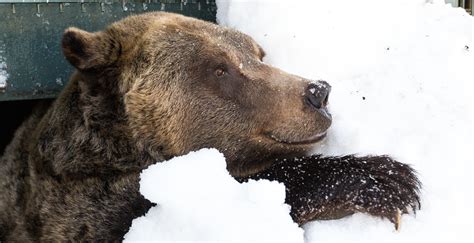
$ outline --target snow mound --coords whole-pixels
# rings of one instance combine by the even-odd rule
[[[140,191],[146,198],[159,205],[150,209],[146,215],[134,220],[130,230],[125,237],[125,242],[156,241],[235,241],[303,242],[303,230],[294,223],[289,215],[289,206],[284,204],[285,194],[285,187],[280,183],[263,180],[240,184],[231,177],[226,169],[226,163],[223,155],[214,149],[203,149],[197,152],[192,152],[185,156],[177,157],[165,162],[151,166],[141,174]]]
[[[264,61],[292,73],[316,80],[321,79],[328,81],[332,86],[329,109],[333,115],[333,123],[326,140],[315,152],[332,155],[357,153],[362,154],[388,154],[403,162],[411,164],[418,171],[423,185],[422,210],[418,212],[416,218],[411,215],[403,215],[401,232],[397,233],[389,222],[364,215],[356,215],[341,220],[312,222],[304,226],[306,241],[329,240],[437,240],[447,242],[459,240],[474,241],[472,216],[473,194],[473,160],[474,136],[473,127],[474,109],[472,95],[474,91],[473,18],[462,9],[452,7],[439,0],[428,1],[422,0],[312,0],[308,1],[268,0],[241,1],[237,0],[218,0],[218,22],[249,34],[265,49],[267,56]]]

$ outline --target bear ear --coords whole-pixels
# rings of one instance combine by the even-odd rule
[[[103,67],[109,65],[115,61],[117,57],[115,49],[117,48],[106,33],[100,32],[91,33],[77,28],[72,27],[65,30],[62,40],[62,46],[63,52],[66,58],[73,66],[82,71]]]

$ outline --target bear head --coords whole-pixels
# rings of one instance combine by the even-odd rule
[[[226,155],[228,169],[232,175],[239,176],[251,174],[266,168],[276,156],[280,158],[304,154],[311,150],[325,135],[331,123],[331,117],[326,108],[330,87],[325,81],[312,81],[282,71],[263,62],[264,50],[250,37],[235,30],[192,18],[170,13],[150,13],[130,17],[113,24],[103,31],[93,33],[74,28],[67,29],[63,35],[62,46],[65,57],[83,78],[80,86],[95,97],[111,95],[120,101],[124,114],[124,129],[128,131],[136,146],[144,147],[166,158],[185,154],[191,151],[209,147],[216,148]]]

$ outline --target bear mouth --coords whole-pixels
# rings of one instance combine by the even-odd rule
[[[292,145],[304,145],[313,144],[319,142],[325,138],[327,134],[326,130],[325,132],[319,133],[307,138],[300,140],[289,140],[281,139],[277,137],[274,135],[269,135],[270,138],[275,141],[279,143],[287,144]]]

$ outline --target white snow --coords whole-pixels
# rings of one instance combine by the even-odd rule
[[[7,69],[6,58],[1,54],[4,54],[4,46],[2,42],[0,42],[0,91],[5,88],[7,84],[6,81],[8,77],[8,74],[6,70]]]
[[[335,240],[394,241],[398,240],[455,242],[460,241],[473,242],[473,161],[474,135],[473,128],[474,108],[472,100],[473,86],[473,18],[460,9],[435,0],[427,3],[423,0],[313,0],[309,1],[283,0],[218,0],[218,20],[220,24],[236,28],[250,35],[262,45],[267,54],[265,62],[306,78],[326,80],[333,86],[329,101],[334,120],[327,139],[313,152],[334,155],[354,153],[363,154],[388,154],[401,161],[411,164],[418,171],[424,186],[422,193],[422,209],[415,215],[403,215],[400,232],[395,232],[392,224],[387,221],[360,214],[338,220],[310,222],[304,226],[305,242]],[[286,240],[290,242],[301,241],[302,234],[290,220],[287,207],[283,204],[284,194],[281,184],[262,181],[239,185],[224,170],[224,158],[212,150],[205,150],[153,166],[143,173],[142,192],[147,198],[159,204],[144,217],[135,220],[126,240],[132,241],[156,239],[169,240]]]
[[[131,229],[124,238],[128,242],[161,241],[255,241],[284,242],[303,242],[303,230],[293,223],[289,214],[289,206],[284,204],[285,194],[285,188],[281,183],[266,181],[251,181],[241,184],[231,177],[226,169],[226,163],[223,155],[214,149],[203,149],[184,156],[174,158],[166,162],[151,166],[141,174],[140,191],[145,197],[159,205],[150,209],[146,216],[134,220]]]
[[[400,232],[395,232],[389,222],[358,214],[341,220],[312,222],[304,226],[307,242],[322,240],[438,240],[448,242],[459,240],[474,240],[472,219],[474,202],[473,197],[473,108],[472,95],[474,91],[473,18],[459,8],[453,8],[442,1],[427,3],[422,0],[348,0],[330,1],[326,0],[296,1],[235,1],[220,0],[218,4],[218,23],[241,30],[256,39],[268,53],[265,62],[308,78],[326,80],[333,86],[329,101],[334,120],[326,141],[315,152],[326,154],[389,154],[401,161],[412,164],[418,171],[424,186],[422,198],[422,209],[416,216],[406,215],[402,217],[402,227]]]

